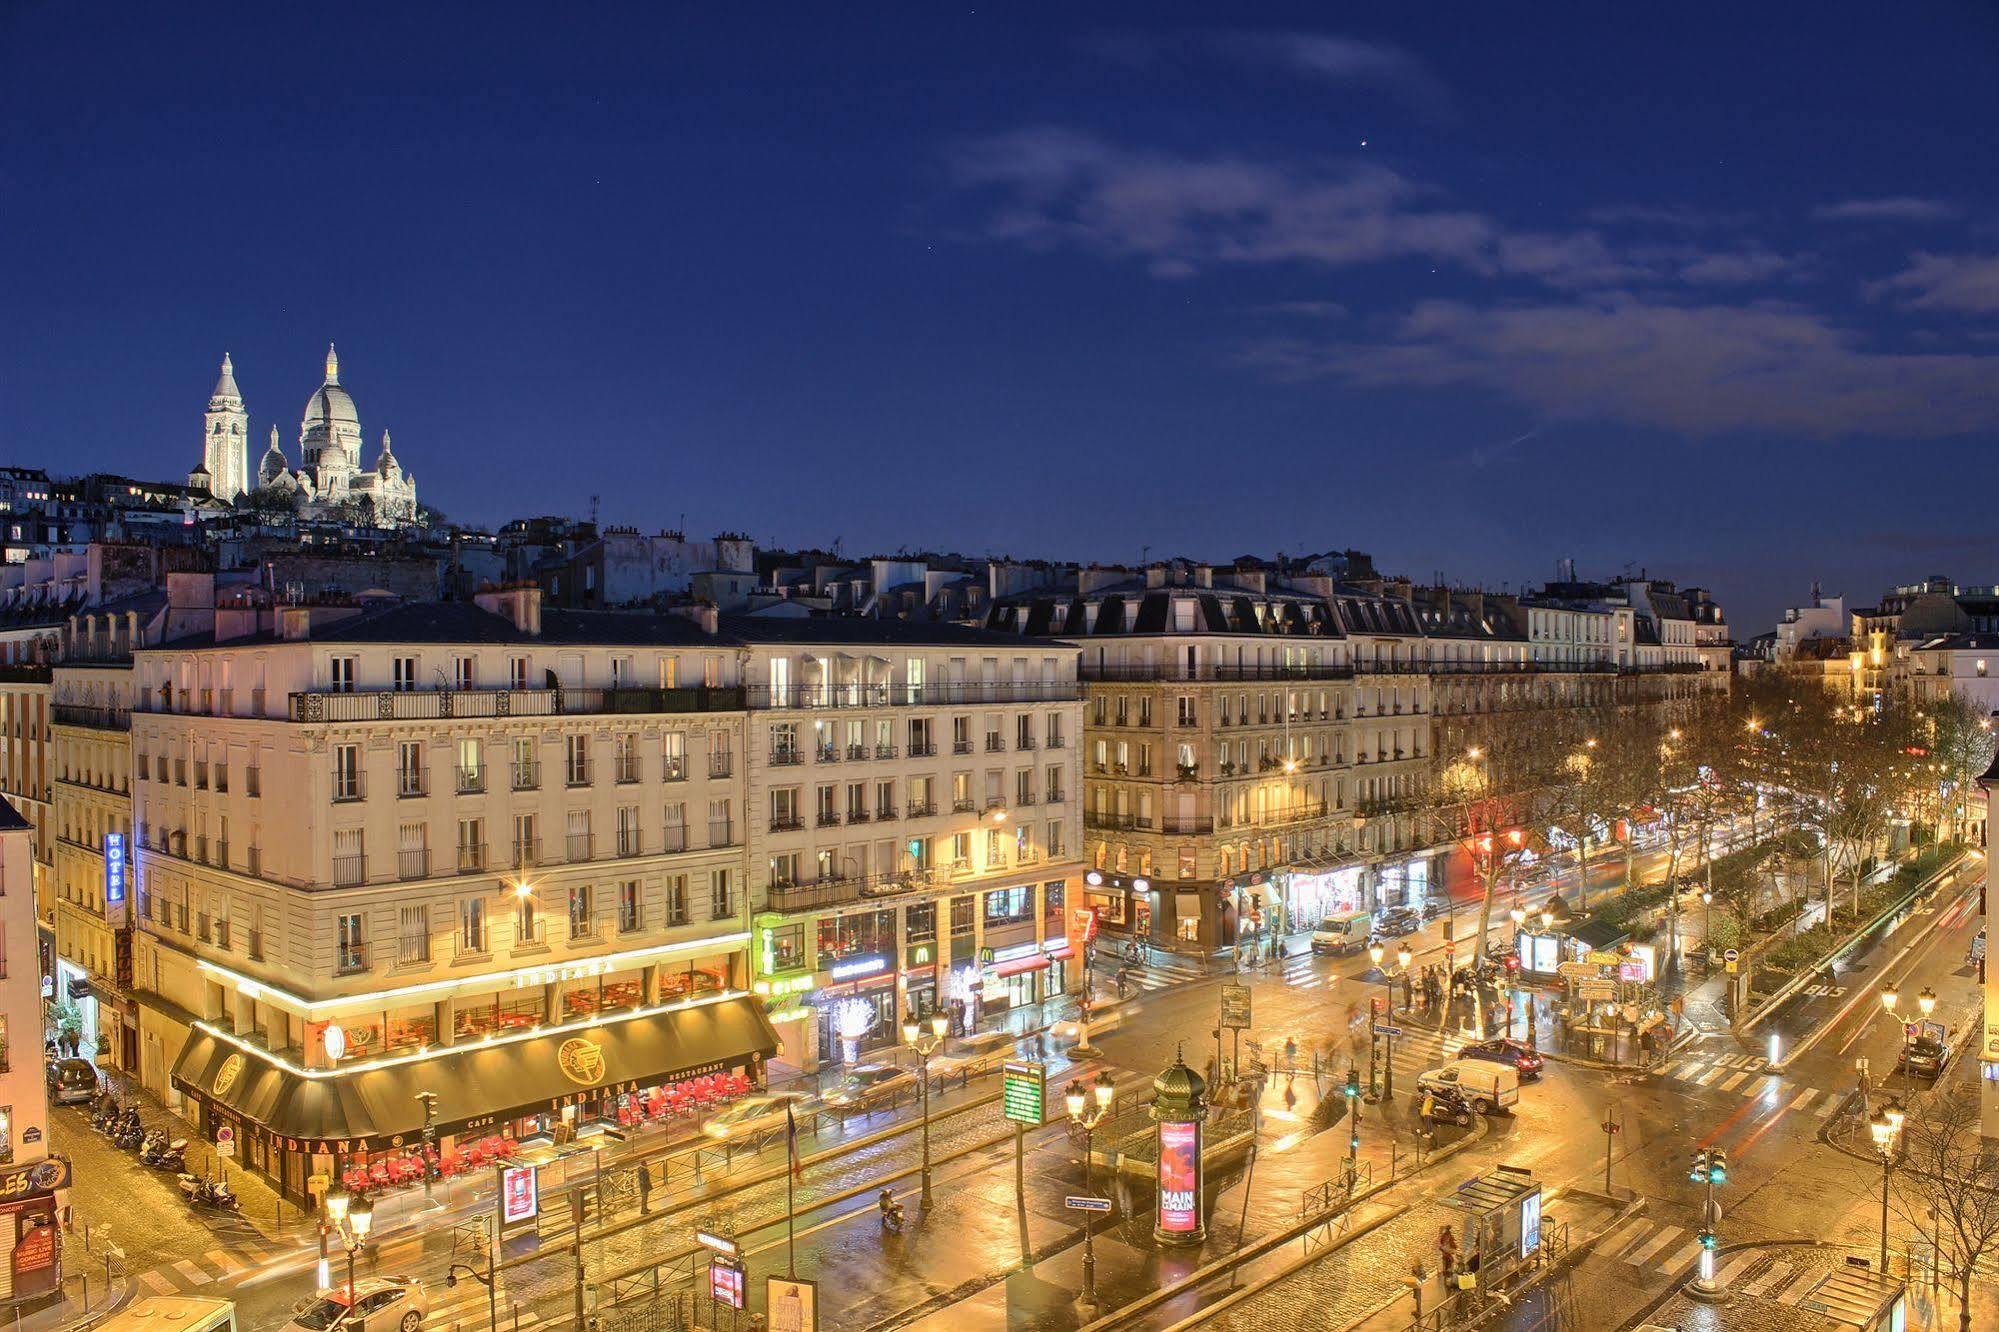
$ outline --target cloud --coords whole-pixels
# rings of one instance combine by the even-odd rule
[[[1819,221],[1894,221],[1927,222],[1950,220],[1960,216],[1960,210],[1945,201],[1911,196],[1895,196],[1869,199],[1855,199],[1813,208],[1811,216]]]
[[[1497,237],[1498,267],[1508,274],[1531,277],[1553,286],[1568,288],[1600,288],[1629,282],[1657,280],[1658,271],[1615,253],[1600,234],[1589,230],[1567,233],[1512,233]]]
[[[1917,251],[1909,267],[1901,273],[1868,286],[1869,296],[1897,298],[1906,308],[1979,313],[1999,313],[1999,255],[1945,255]]]
[[[1045,249],[1071,245],[1114,257],[1142,260],[1160,277],[1185,277],[1207,266],[1297,262],[1336,267],[1409,257],[1451,262],[1482,270],[1493,266],[1494,226],[1480,214],[1430,206],[1436,192],[1389,169],[1365,163],[1285,167],[1230,157],[1196,159],[1128,150],[1094,136],[1052,127],[999,135],[965,146],[952,164],[960,184],[999,191],[1000,202],[987,227],[993,237]]]
[[[1858,337],[1811,312],[1775,305],[1678,306],[1621,298],[1604,301],[1485,309],[1451,301],[1424,302],[1400,320],[1388,339],[1378,343],[1270,341],[1249,348],[1242,360],[1285,378],[1327,377],[1365,387],[1480,388],[1511,398],[1553,418],[1593,419],[1706,435],[1743,431],[1787,432],[1825,438],[1855,433],[1924,439],[1999,426],[1999,357],[1952,354],[1899,354],[1869,350]]]
[[[1587,213],[1588,220],[1601,225],[1653,227],[1687,231],[1737,227],[1752,220],[1753,215],[1671,206],[1620,205],[1594,208]]]
[[[1237,57],[1273,65],[1302,75],[1345,83],[1367,83],[1392,89],[1425,112],[1438,115],[1448,110],[1449,96],[1444,84],[1421,59],[1393,45],[1345,37],[1302,32],[1242,33],[1223,34],[1218,40],[1222,50]]]
[[[1677,272],[1682,281],[1700,284],[1736,284],[1768,281],[1791,273],[1796,265],[1791,258],[1760,247],[1754,247],[1739,251],[1710,253],[1686,262]]]

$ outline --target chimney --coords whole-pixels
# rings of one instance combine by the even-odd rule
[[[1145,585],[1147,589],[1158,589],[1166,586],[1167,582],[1168,569],[1163,565],[1154,564],[1147,567],[1144,571]]]
[[[497,588],[484,588],[474,594],[474,602],[481,610],[506,617],[521,634],[539,638],[541,631],[542,590],[537,584],[516,584]]]
[[[681,616],[698,624],[703,632],[710,635],[718,634],[719,627],[719,614],[717,606],[711,602],[702,601],[682,603],[669,608],[669,613]]]
[[[1214,571],[1211,565],[1203,563],[1197,566],[1195,570],[1195,586],[1205,589],[1212,589],[1214,585],[1213,580]]]

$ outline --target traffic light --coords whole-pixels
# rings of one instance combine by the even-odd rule
[[[1725,1184],[1727,1180],[1727,1164],[1725,1151],[1715,1149],[1707,1153],[1707,1182],[1715,1184]]]
[[[1703,1230],[1699,1236],[1700,1246],[1705,1250],[1712,1252],[1719,1248],[1719,1237],[1715,1232]]]
[[[1358,1070],[1350,1067],[1348,1071],[1344,1091],[1345,1096],[1350,1100],[1358,1098],[1359,1094]]]
[[[1693,1153],[1689,1170],[1689,1178],[1691,1182],[1700,1183],[1710,1182],[1710,1175],[1708,1163],[1708,1153],[1704,1150],[1698,1150]]]

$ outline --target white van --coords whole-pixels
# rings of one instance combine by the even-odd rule
[[[1311,941],[1312,952],[1342,956],[1359,952],[1365,949],[1372,935],[1373,917],[1371,913],[1364,912],[1342,917],[1326,919],[1314,932]]]
[[[1426,1092],[1438,1087],[1447,1087],[1458,1092],[1481,1114],[1490,1114],[1497,1110],[1510,1108],[1519,1101],[1519,1079],[1516,1070],[1509,1066],[1482,1060],[1457,1060],[1424,1072],[1418,1077],[1418,1090]]]

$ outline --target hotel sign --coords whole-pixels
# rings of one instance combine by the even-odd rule
[[[112,832],[104,835],[105,885],[105,898],[107,906],[122,906],[126,900],[126,873],[127,869],[125,839],[122,833]]]

